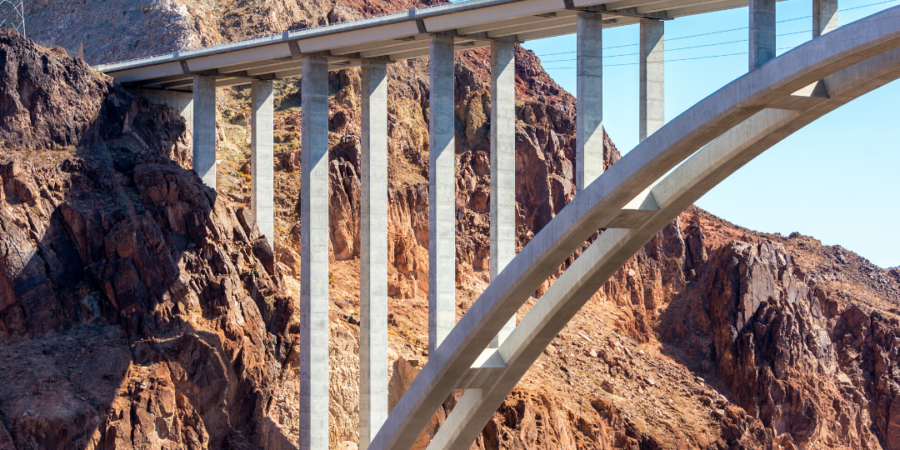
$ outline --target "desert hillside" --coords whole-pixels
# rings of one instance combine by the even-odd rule
[[[296,449],[300,207],[300,80],[276,83],[276,248],[260,237],[249,210],[249,88],[219,90],[218,192],[205,188],[190,168],[191,138],[176,111],[135,98],[109,78],[90,71],[91,64],[390,12],[426,4],[370,0],[309,3],[293,0],[222,2],[173,0],[35,3],[30,16],[38,45],[9,32],[0,33],[0,207],[0,449]],[[778,449],[819,448],[900,450],[900,270],[880,268],[841,247],[826,247],[810,236],[759,234],[692,207],[661,231],[617,272],[559,335],[506,400],[472,446],[478,449]],[[389,254],[391,402],[395,402],[427,358],[428,189],[428,60],[422,57],[389,66]],[[351,69],[330,74],[331,374],[331,447],[352,450],[358,441],[359,233],[359,71]],[[517,236],[520,249],[574,197],[575,98],[550,79],[533,53],[518,48],[516,68]],[[457,312],[461,316],[489,282],[489,52],[482,49],[456,54]],[[435,415],[416,448],[423,448],[460,396],[455,392]],[[607,139],[606,167],[621,159],[613,143]],[[111,37],[91,35],[91,21],[109,28]],[[85,59],[67,57],[76,54],[83,35]]]

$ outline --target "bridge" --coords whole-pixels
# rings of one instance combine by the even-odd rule
[[[180,108],[193,125],[195,170],[208,185],[215,186],[215,88],[252,83],[252,207],[264,235],[272,237],[272,128],[274,79],[302,75],[302,215],[300,448],[328,449],[328,71],[358,64],[362,69],[362,135],[360,448],[408,450],[453,389],[467,390],[430,443],[429,449],[467,449],[490,417],[552,339],[616,270],[667,223],[722,180],[780,140],[845,103],[900,77],[900,7],[888,9],[842,27],[837,26],[837,0],[813,0],[813,39],[775,58],[775,0],[622,0],[604,3],[587,0],[477,0],[348,23],[98,67],[142,96]],[[430,55],[429,288],[429,360],[390,414],[387,410],[387,63]],[[515,134],[514,45],[520,41],[577,32],[577,76],[576,197],[516,255],[515,251]],[[454,99],[453,52],[487,45],[491,46],[491,283],[459,322],[455,323]],[[663,117],[664,21],[675,17],[743,6],[750,6],[749,71],[666,124]],[[629,24],[640,25],[640,144],[607,171],[602,167],[602,28]],[[517,326],[514,314],[563,261],[598,229],[606,229],[553,284]]]

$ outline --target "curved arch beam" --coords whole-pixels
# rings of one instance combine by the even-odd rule
[[[428,450],[467,448],[475,439],[500,405],[546,347],[602,285],[637,251],[679,214],[719,183],[767,149],[804,126],[856,98],[900,77],[900,50],[894,50],[844,70],[825,79],[832,94],[829,100],[802,113],[776,109],[766,109],[746,120],[697,153],[649,190],[662,209],[636,229],[608,229],[563,274],[529,312],[498,351],[507,366],[491,387],[467,390],[429,445]]]
[[[900,47],[900,7],[895,7],[843,27],[800,46],[732,82],[689,109],[644,141],[585,189],[540,232],[525,247],[488,287],[437,349],[396,406],[369,447],[374,450],[406,450],[410,448],[433,414],[501,327],[564,260],[598,228],[606,228],[616,217],[624,206],[662,176],[700,148],[767,107],[790,98],[791,94],[821,79],[872,57]]]

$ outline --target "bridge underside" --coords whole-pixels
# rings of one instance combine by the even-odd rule
[[[325,56],[331,71],[360,65],[365,60],[379,59],[390,62],[429,55],[430,36],[435,33],[453,35],[455,51],[489,47],[492,41],[500,39],[521,42],[576,33],[578,12],[593,12],[603,14],[603,29],[638,23],[643,19],[670,20],[679,17],[748,6],[748,0],[621,0],[601,3],[596,0],[493,0],[461,5],[448,5],[344,24],[285,33],[276,36],[193,51],[176,52],[151,59],[98,66],[99,70],[112,76],[126,87],[190,92],[193,88],[193,75],[214,76],[217,88],[248,84],[254,79],[267,80],[297,77],[301,75],[301,55]]]

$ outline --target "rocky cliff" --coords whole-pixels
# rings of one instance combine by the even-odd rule
[[[94,75],[84,62],[7,34],[0,39],[2,124],[0,246],[0,448],[295,448],[297,436],[297,277],[299,273],[299,83],[279,81],[276,118],[276,245],[274,251],[259,237],[248,212],[248,89],[219,92],[219,192],[206,190],[189,168],[190,138],[174,111],[134,99],[106,77]],[[477,448],[746,448],[833,448],[900,449],[900,410],[896,338],[900,332],[900,271],[878,269],[852,253],[797,235],[786,237],[752,232],[692,208],[663,230],[617,272],[557,338],[504,403],[473,446]],[[395,402],[427,358],[428,71],[426,58],[391,65],[389,72],[390,318],[391,399]],[[85,45],[84,54],[91,63],[114,59],[293,28],[300,24],[323,24],[421,5],[396,2],[198,2],[106,0],[105,5],[49,1],[32,16],[51,25],[66,15],[99,21],[123,32],[97,46]],[[354,448],[358,417],[359,73],[347,70],[331,74],[330,132],[332,284],[331,289],[331,441],[334,448]],[[574,196],[574,99],[549,78],[532,52],[517,50],[517,234],[520,249]],[[458,313],[464,313],[489,280],[489,53],[477,50],[456,54]],[[45,26],[36,36],[41,43],[75,45],[67,34],[92,33],[75,19],[63,27]],[[437,413],[417,446],[423,448],[459,396],[453,395]],[[607,138],[606,167],[620,158]]]

